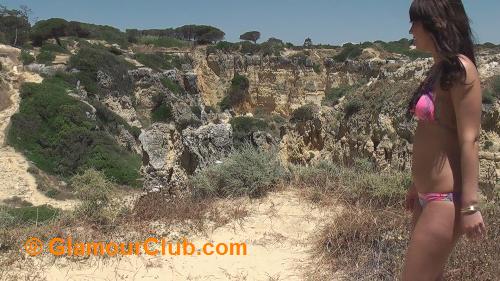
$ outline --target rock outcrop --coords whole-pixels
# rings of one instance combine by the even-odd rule
[[[181,159],[182,167],[186,170],[188,174],[192,174],[207,166],[212,164],[228,155],[232,151],[233,145],[232,130],[230,124],[208,124],[195,129],[189,128],[182,131],[182,139],[184,150]]]
[[[156,192],[161,191],[168,194],[177,196],[182,195],[187,187],[186,184],[187,176],[192,174],[207,166],[212,164],[226,156],[232,151],[232,131],[229,124],[210,124],[195,128],[188,127],[180,133],[173,124],[155,123],[150,128],[142,132],[139,138],[141,142],[143,153],[143,167],[142,171],[145,176],[144,189],[149,192]]]
[[[144,176],[144,190],[148,192],[160,192],[173,196],[182,196],[187,187],[185,185],[187,178],[187,174],[184,169],[180,166],[179,160],[183,151],[183,147],[181,135],[172,124],[154,123],[150,128],[142,132],[139,137],[142,147],[143,163],[141,171]]]

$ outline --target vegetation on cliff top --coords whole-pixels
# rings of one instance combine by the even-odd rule
[[[88,115],[93,111],[89,106],[68,95],[67,91],[72,87],[60,78],[54,78],[46,78],[41,84],[31,83],[24,83],[21,89],[21,100],[19,112],[12,116],[11,126],[7,136],[8,143],[19,150],[23,151],[27,158],[32,161],[41,169],[51,174],[56,174],[66,178],[91,167],[103,171],[106,176],[120,184],[139,186],[139,168],[141,162],[139,156],[126,151],[118,145],[111,135],[98,127],[103,122],[97,113],[97,120]]]

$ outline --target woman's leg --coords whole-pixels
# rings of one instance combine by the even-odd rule
[[[455,230],[452,245],[452,251],[461,236],[462,235],[460,227],[460,223],[461,222],[457,221],[459,214],[456,214],[455,226]],[[438,277],[437,279],[436,277],[436,281],[440,281],[444,280],[444,268],[443,268],[440,273]]]
[[[425,208],[423,208],[414,228],[411,237],[406,256],[405,264],[403,270],[403,281],[423,280],[427,281],[432,280],[439,280],[452,248],[456,239],[454,234],[455,222],[455,207],[453,203],[448,201],[431,201],[426,204]]]

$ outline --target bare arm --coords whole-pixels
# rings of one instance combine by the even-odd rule
[[[464,57],[459,57],[466,70],[466,84],[457,81],[451,89],[451,97],[456,116],[457,126],[458,140],[460,148],[462,183],[462,207],[477,203],[478,199],[479,161],[479,137],[481,122],[481,114],[482,104],[481,91],[478,72],[476,68],[472,62]]]

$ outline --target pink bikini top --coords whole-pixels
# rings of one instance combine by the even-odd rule
[[[431,78],[428,84],[422,88],[423,93],[420,97],[414,108],[410,112],[414,113],[418,120],[435,121],[435,113],[434,98],[434,94],[432,90],[432,80]]]
[[[425,84],[421,90],[423,93],[419,98],[417,102],[410,112],[419,120],[432,121],[436,121],[435,108],[434,94],[432,90],[434,83],[434,79],[431,75],[425,83]]]
[[[455,127],[451,127],[439,121],[439,114],[436,114],[435,100],[435,96],[433,90],[433,81],[432,76],[422,89],[423,94],[421,95],[414,108],[409,111],[414,114],[418,120],[422,120],[435,123],[440,126],[456,134],[458,129]]]

